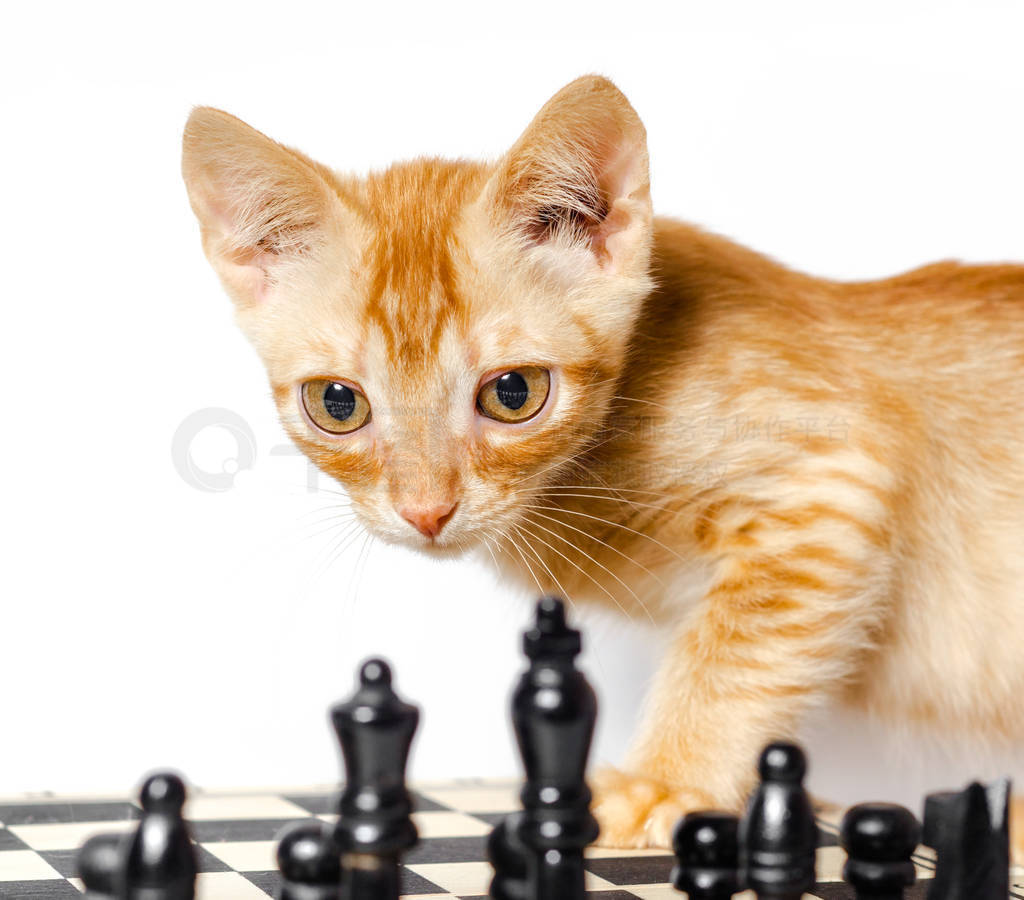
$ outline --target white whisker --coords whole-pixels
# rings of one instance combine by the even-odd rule
[[[346,524],[342,530],[344,537],[335,542],[335,547],[330,560],[325,568],[331,568],[341,557],[358,539],[361,533],[367,533],[365,527],[360,520],[356,519]]]
[[[530,524],[540,528],[554,537],[562,541],[580,553],[592,563],[600,568],[613,578],[631,594],[653,624],[656,624],[653,617],[640,597],[634,589],[610,569],[598,561],[594,557],[578,546],[553,530],[531,519],[526,519]]]
[[[642,569],[664,587],[664,582],[651,570],[619,549],[584,530],[538,511],[535,514],[580,534],[593,540]],[[530,509],[537,510],[549,507],[540,507],[528,504],[523,506]]]
[[[528,479],[537,477],[553,469],[571,462],[616,438],[625,431],[617,430],[604,439],[595,443],[588,443],[577,452],[569,456],[556,461],[543,469],[525,476],[510,483],[512,486]]]
[[[570,497],[587,499],[599,501],[613,501],[623,503],[627,503],[632,507],[665,511],[668,507],[661,505],[646,503],[626,498],[611,496],[594,495],[585,493],[578,493],[562,492],[546,499],[555,500],[564,497]],[[542,497],[545,492],[541,492]],[[674,512],[678,514],[678,510]]]
[[[365,565],[368,558],[373,539],[370,533],[366,530],[364,539],[359,549],[355,564],[353,568],[354,574],[351,584],[351,595],[354,602],[358,602],[359,592],[361,585],[362,579],[365,574]]]
[[[680,561],[685,563],[687,560],[670,547],[649,535],[612,520],[574,510],[561,507],[551,507],[537,506],[533,508],[555,512],[562,512],[566,514],[579,516],[603,523],[610,526],[619,528],[651,541],[664,549],[670,553]]]
[[[589,484],[558,484],[556,485],[547,485],[542,490],[544,491],[585,489],[599,491],[646,494],[661,497],[672,497],[672,495],[666,492],[597,485]]]
[[[571,608],[575,609],[575,605],[567,592],[542,557],[529,542],[527,536],[520,531],[528,548],[549,575],[559,591],[561,597],[564,598]]]
[[[485,533],[481,533],[481,537],[494,565],[496,572],[500,573],[500,568],[491,545],[491,538]]]
[[[519,555],[527,570],[533,579],[538,589],[538,596],[542,596],[546,593],[542,587],[531,565],[516,543],[511,540],[506,534],[505,539],[505,543],[511,545]],[[499,548],[503,545],[499,543]]]
[[[666,411],[667,412],[672,413],[676,411],[671,407],[645,399],[631,397],[623,395],[616,395],[610,398],[612,400],[623,400],[621,401],[640,403],[650,405]]]
[[[625,608],[613,594],[590,573],[588,572],[577,563],[538,535],[532,533],[529,535],[535,538],[565,560],[572,565],[592,582],[596,586],[606,593],[611,600],[627,618],[630,618],[629,612]],[[524,530],[516,523],[513,527],[522,534]]]
[[[314,538],[333,531],[339,527],[338,523],[332,523],[323,528],[309,534],[307,538]],[[343,533],[347,533],[351,529],[362,524],[357,521],[351,520],[341,523]]]

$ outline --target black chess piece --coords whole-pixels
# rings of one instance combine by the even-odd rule
[[[688,814],[676,825],[673,837],[673,845],[676,861],[671,877],[673,886],[689,895],[690,900],[727,900],[742,889],[739,870],[738,817],[718,812],[697,812]]]
[[[761,898],[776,900],[797,900],[815,883],[816,827],[810,799],[802,784],[806,769],[806,756],[796,744],[777,742],[767,746],[761,755],[759,763],[760,783],[749,800],[739,831],[741,880]]]
[[[865,803],[852,808],[845,814],[840,826],[840,844],[848,855],[843,871],[843,879],[855,888],[857,900],[902,900],[905,888],[914,885],[916,875],[912,855],[921,839],[921,828],[915,816],[903,806],[886,803]]]
[[[402,853],[416,844],[417,834],[411,815],[411,798],[406,788],[405,773],[410,747],[419,719],[419,709],[399,699],[391,687],[391,669],[384,660],[372,659],[361,666],[358,688],[350,699],[333,707],[331,713],[332,723],[340,742],[346,771],[346,786],[339,801],[339,819],[333,836],[342,854],[341,900],[399,900],[399,859]]]
[[[931,794],[926,798],[923,842],[937,852],[936,873],[927,894],[930,900],[1005,900],[1009,891],[1009,826],[1008,809],[1011,787],[1010,779],[1001,779],[986,787],[974,781],[963,791]]]
[[[184,782],[174,773],[162,772],[150,776],[141,787],[140,800],[143,812],[137,828],[127,844],[124,880],[124,897],[128,900],[194,900],[197,869],[196,855],[182,812],[186,796]]]
[[[517,836],[522,820],[522,812],[514,812],[505,817],[494,827],[488,839],[486,851],[488,860],[495,871],[489,889],[489,896],[494,900],[531,900],[529,885],[529,874],[527,862],[527,850]]]
[[[341,876],[340,853],[333,836],[333,828],[325,823],[317,822],[298,822],[286,827],[279,839],[277,850],[277,862],[283,878],[277,900],[338,900]]]
[[[581,900],[584,896],[583,849],[597,837],[598,826],[589,809],[591,794],[584,777],[597,712],[596,697],[585,677],[574,665],[581,648],[580,632],[567,626],[563,602],[556,598],[544,598],[537,603],[535,625],[524,634],[523,647],[529,663],[514,692],[512,704],[513,724],[527,777],[521,793],[523,816],[517,821],[516,838],[526,849],[528,891],[531,900]]]
[[[117,900],[121,895],[124,870],[124,852],[126,848],[126,834],[105,833],[92,836],[82,845],[77,857],[77,868],[85,889],[85,900]]]

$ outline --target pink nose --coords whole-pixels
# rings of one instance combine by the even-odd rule
[[[458,503],[443,503],[428,507],[406,507],[399,510],[400,515],[426,537],[435,538],[446,524],[453,516]]]

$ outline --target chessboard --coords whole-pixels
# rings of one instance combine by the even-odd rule
[[[311,789],[217,793],[192,789],[185,811],[197,846],[200,875],[197,884],[197,900],[265,900],[276,895],[279,878],[275,856],[275,839],[286,824],[297,821],[335,821],[337,789],[322,787]],[[486,897],[491,873],[484,848],[490,830],[505,814],[519,808],[517,782],[467,780],[418,786],[413,792],[419,844],[405,856],[401,871],[403,897],[421,900]],[[128,830],[141,812],[136,802],[126,797],[55,797],[0,800],[0,897],[4,900],[53,900],[81,897],[81,885],[76,876],[76,854],[83,841],[97,832]],[[586,852],[587,891],[599,900],[666,900],[683,897],[668,884],[673,859],[666,850],[627,851],[592,847]],[[844,855],[836,838],[842,809],[819,809],[818,883],[807,897],[853,900],[853,890],[840,879]],[[919,882],[905,897],[924,900],[934,869],[934,854],[923,846],[914,856]],[[1011,898],[1024,900],[1024,868],[1016,868],[1011,874]]]

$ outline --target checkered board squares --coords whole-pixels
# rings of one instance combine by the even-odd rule
[[[296,821],[335,821],[336,794],[322,789],[221,794],[194,791],[186,809],[196,843],[200,872],[197,886],[198,900],[263,900],[275,896],[279,883],[275,860],[276,838],[286,824]],[[420,842],[406,857],[402,869],[402,889],[405,900],[449,900],[485,897],[492,873],[484,858],[488,831],[502,816],[518,807],[518,786],[509,782],[466,781],[422,786],[413,794]],[[86,838],[101,831],[130,830],[141,812],[134,803],[117,798],[102,800],[33,800],[0,802],[0,899],[8,900],[55,900],[82,897],[75,869],[76,850]],[[682,900],[668,883],[673,858],[659,850],[626,851],[593,847],[587,851],[587,888],[596,900]],[[819,819],[818,883],[808,897],[853,900],[852,889],[840,881],[844,858],[836,837],[840,810],[825,810]],[[934,854],[922,847],[915,858],[920,882],[906,897],[922,900],[934,871]],[[1012,898],[1024,900],[1024,871],[1014,870]],[[738,896],[744,900],[754,900],[750,892]]]

